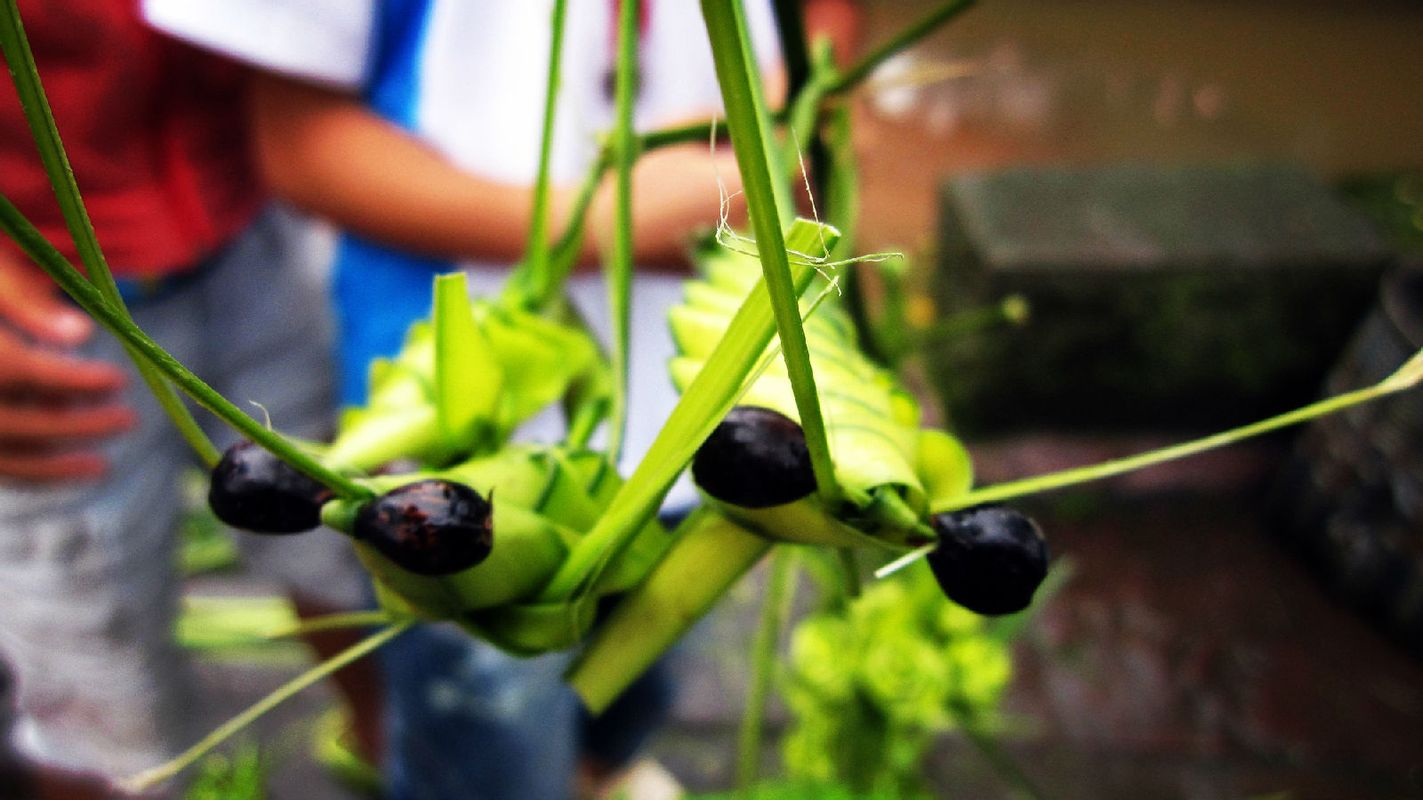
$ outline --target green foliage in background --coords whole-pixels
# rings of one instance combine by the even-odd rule
[[[792,634],[783,692],[793,720],[782,745],[786,770],[791,779],[837,785],[875,796],[917,796],[922,792],[921,765],[936,736],[959,726],[991,727],[997,717],[997,707],[1012,674],[1008,638],[977,615],[944,600],[929,569],[920,562],[891,578],[873,583],[842,610],[823,611],[802,621]]]
[[[267,769],[258,747],[250,742],[233,749],[232,754],[216,753],[208,756],[200,763],[196,777],[184,795],[184,800],[267,800],[266,787]]]

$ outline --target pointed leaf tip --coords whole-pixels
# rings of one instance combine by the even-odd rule
[[[1423,349],[1421,349],[1412,356],[1397,370],[1380,384],[1394,391],[1400,391],[1414,387],[1423,379]]]

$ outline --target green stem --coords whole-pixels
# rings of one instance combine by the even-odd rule
[[[612,350],[610,358],[613,374],[607,455],[615,464],[620,457],[627,423],[628,368],[630,351],[630,302],[633,261],[632,172],[637,155],[637,140],[633,127],[633,114],[639,77],[637,71],[640,1],[623,0],[619,4],[618,53],[615,93],[616,122],[611,142],[616,177],[613,233],[606,269],[608,298],[612,325]]]
[[[725,126],[709,121],[689,123],[648,132],[640,135],[641,150],[647,151],[694,142],[704,143],[710,141],[714,135],[719,139],[726,139],[728,135]],[[780,114],[776,119],[780,120]]]
[[[89,314],[133,352],[189,394],[197,403],[211,411],[244,435],[281,458],[295,468],[332,489],[343,498],[358,499],[372,496],[370,490],[325,466],[301,448],[244,413],[185,367],[135,325],[129,317],[109,303],[94,286],[49,243],[7,198],[0,194],[0,227]]]
[[[597,428],[608,416],[608,402],[606,398],[599,399],[580,404],[570,420],[563,444],[570,449],[586,448]]]
[[[375,650],[414,624],[413,620],[393,625],[365,639],[283,685],[243,712],[217,728],[192,747],[169,762],[120,781],[120,789],[139,794],[173,777],[217,746],[246,727],[276,706],[318,681]]]
[[[91,281],[98,287],[108,301],[118,306],[120,293],[99,247],[92,225],[77,188],[72,169],[62,145],[52,113],[41,84],[31,50],[14,0],[4,0],[3,12],[0,16],[0,44],[3,48],[23,111],[40,155],[41,162],[53,188],[60,210]]]
[[[850,109],[845,103],[830,109],[821,133],[825,145],[823,171],[819,173],[825,218],[842,231],[842,239],[830,258],[837,261],[854,255],[860,211],[859,174],[852,135]],[[860,268],[845,270],[843,304],[853,321],[861,349],[872,359],[892,367],[898,364],[890,357],[871,317],[865,291],[866,279]]]
[[[1419,351],[1393,375],[1375,385],[1321,400],[1298,409],[1250,424],[1187,442],[1132,456],[1107,461],[1099,464],[1042,475],[973,490],[955,499],[948,507],[932,509],[935,513],[1009,499],[1110,477],[1193,455],[1338,411],[1351,406],[1411,388],[1423,378],[1423,351]]]
[[[293,638],[324,631],[376,626],[391,623],[390,613],[380,610],[335,613],[312,617],[270,632],[266,636],[271,639]]]
[[[812,181],[818,177],[812,168],[809,175],[804,175],[801,170],[802,154],[809,152],[813,155],[819,140],[819,119],[825,95],[824,73],[818,73],[796,94],[790,105],[789,124],[790,130],[784,141],[781,157],[782,166],[790,171],[784,173],[793,181]],[[812,199],[818,193],[818,189],[812,182],[811,189]]]
[[[748,211],[776,321],[776,326],[819,491],[829,509],[837,506],[842,493],[836,481],[825,427],[782,232],[781,209],[788,204],[788,189],[772,176],[784,175],[773,166],[765,109],[751,55],[739,0],[701,0],[733,144],[747,200]]]
[[[61,141],[37,71],[31,50],[14,0],[5,0],[0,12],[0,41],[22,108],[67,227],[90,280],[98,287],[102,295],[126,317],[128,313],[99,245]],[[127,349],[130,357],[162,408],[174,423],[183,438],[207,466],[213,467],[220,458],[220,453],[198,424],[171,385],[164,381],[160,373],[133,350]]]
[[[544,306],[561,293],[562,286],[577,264],[582,254],[587,216],[604,175],[611,166],[612,156],[610,149],[605,146],[591,165],[578,194],[568,225],[552,251],[548,282],[535,297],[539,305]]]
[[[555,0],[551,15],[551,38],[539,159],[533,194],[533,204],[526,255],[526,264],[537,286],[545,283],[549,260],[548,228],[551,154],[555,115],[561,74],[561,57],[563,45],[567,0]]]
[[[836,549],[837,561],[840,567],[842,579],[846,596],[851,599],[858,598],[861,593],[861,583],[859,565],[853,549],[841,547]]]
[[[582,256],[587,216],[603,177],[612,164],[612,155],[609,146],[603,146],[589,168],[575,201],[565,228],[549,252],[546,271],[539,275],[529,268],[532,261],[526,260],[517,266],[505,286],[505,300],[530,310],[545,310],[555,299],[561,297],[562,287]]]
[[[882,63],[904,49],[914,45],[948,21],[974,4],[975,0],[950,0],[911,25],[848,68],[826,86],[826,99],[843,95],[855,89]],[[708,121],[687,124],[646,133],[641,137],[643,149],[648,150],[690,142],[707,141],[713,132],[713,123]],[[787,105],[772,117],[780,124],[789,117],[791,106]]]
[[[974,5],[975,0],[949,0],[905,28],[862,58],[842,73],[829,87],[828,94],[835,95],[844,93],[859,85],[876,69],[887,60],[935,31],[942,25]]]
[[[783,547],[774,550],[762,602],[761,614],[752,649],[752,670],[748,683],[746,704],[738,732],[737,789],[743,793],[749,792],[757,777],[763,738],[765,715],[774,669],[776,653],[787,612],[787,598],[793,588],[794,566],[794,551]]]
[[[658,504],[699,447],[741,393],[743,382],[760,360],[776,329],[764,281],[760,281],[737,311],[721,340],[669,415],[641,461],[591,529],[577,543],[538,597],[545,602],[566,600],[582,587],[590,586],[604,566],[612,561],[655,512]],[[786,241],[799,252],[810,252],[820,246],[834,247],[838,232],[800,219],[790,226]],[[815,270],[807,264],[796,263],[793,275],[797,292],[804,290]]]

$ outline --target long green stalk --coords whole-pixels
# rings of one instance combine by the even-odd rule
[[[548,232],[551,152],[557,101],[561,78],[561,59],[563,47],[567,0],[555,0],[551,15],[551,39],[546,81],[544,110],[538,167],[534,186],[529,235],[525,258],[526,266],[537,285],[545,284],[549,258]]]
[[[890,58],[926,37],[947,22],[973,6],[976,0],[949,0],[931,11],[923,17],[896,33],[893,37],[880,45],[843,72],[837,80],[830,85],[828,93],[832,95],[842,94],[864,81],[873,71]]]
[[[600,712],[712,607],[771,547],[769,540],[746,531],[708,508],[699,508],[679,526],[677,542],[638,585],[622,598],[608,619],[604,621],[569,670],[567,681],[591,711]]]
[[[198,403],[258,444],[280,457],[295,468],[336,491],[342,498],[357,499],[371,496],[371,491],[323,465],[304,450],[247,415],[185,367],[135,325],[130,318],[112,305],[23,215],[6,197],[0,194],[0,226],[61,288],[98,322],[138,356],[170,379]]]
[[[540,594],[540,601],[566,600],[596,577],[604,565],[611,562],[656,510],[666,492],[691,459],[696,450],[725,415],[741,391],[743,382],[759,361],[776,329],[764,280],[749,294],[704,366],[676,404],[642,460],[592,528],[576,545]],[[793,224],[785,241],[800,252],[811,252],[823,242],[832,247],[839,235],[832,230],[800,220]],[[808,264],[795,264],[793,277],[796,291],[802,291],[815,271]]]
[[[591,165],[577,196],[569,224],[554,247],[551,255],[550,284],[543,289],[544,294],[538,296],[540,303],[545,304],[561,290],[563,283],[576,265],[581,255],[587,216],[603,176],[610,167],[612,158],[611,153],[607,148],[603,148],[598,157]]]
[[[53,116],[38,75],[33,56],[14,0],[4,0],[0,10],[0,41],[22,108],[67,227],[90,280],[98,287],[103,297],[126,317],[128,313],[99,245],[57,130]],[[140,374],[165,412],[172,420],[183,438],[209,468],[218,462],[220,453],[198,424],[175,391],[154,367],[130,349],[129,354]]]
[[[760,761],[766,712],[775,663],[775,656],[788,610],[788,599],[793,589],[795,552],[782,546],[774,551],[762,600],[761,615],[752,648],[752,670],[748,682],[746,702],[738,732],[737,789],[743,793],[748,792],[756,780]]]
[[[894,55],[916,44],[944,24],[973,5],[976,0],[950,0],[927,14],[857,61],[826,86],[826,99],[840,96],[854,90],[879,66]],[[714,133],[715,124],[711,121],[685,124],[642,135],[642,147],[648,150],[690,142],[704,142]],[[791,106],[787,105],[772,116],[776,122],[783,123],[789,118]]]
[[[172,760],[119,782],[120,788],[128,792],[138,793],[146,791],[175,776],[217,746],[228,739],[289,698],[347,665],[367,655],[410,627],[414,620],[397,623],[365,639],[283,685],[243,712],[217,728],[197,743]]]
[[[389,613],[383,610],[338,612],[303,619],[293,624],[268,632],[265,637],[272,639],[292,638],[324,631],[340,630],[369,627],[388,624],[392,621]]]
[[[820,106],[830,99],[853,90],[888,58],[917,42],[972,5],[972,0],[953,0],[933,11],[857,62],[824,86],[815,105]],[[553,249],[549,284],[532,293],[536,303],[543,302],[559,287],[581,253],[583,226],[593,193],[611,164],[610,148],[603,147],[599,158],[591,166],[565,232]],[[636,151],[645,152],[681,144],[706,142],[714,135],[726,137],[726,127],[709,121],[674,126],[637,135]],[[770,117],[776,124],[785,124],[792,116],[794,108],[789,103]],[[835,215],[828,217],[835,224]]]
[[[948,507],[932,509],[936,513],[1014,498],[1114,476],[1157,464],[1183,458],[1335,412],[1370,400],[1412,388],[1423,379],[1423,350],[1413,356],[1392,375],[1375,385],[1324,399],[1298,409],[1250,424],[1187,442],[1132,456],[1112,460],[1093,465],[1003,483],[974,490],[958,497]]]
[[[616,121],[611,142],[616,179],[613,235],[605,269],[613,338],[610,358],[613,374],[607,455],[615,463],[620,459],[627,423],[627,402],[630,348],[630,303],[633,263],[632,170],[637,157],[636,140],[633,123],[638,77],[637,71],[640,1],[636,0],[620,0],[619,6],[618,51],[615,91],[615,109]]]
[[[733,145],[747,201],[748,211],[771,300],[781,346],[797,405],[818,489],[827,507],[834,508],[839,502],[842,492],[835,478],[825,426],[791,275],[782,229],[781,210],[789,201],[782,175],[773,164],[766,113],[744,23],[744,16],[738,0],[701,0]]]

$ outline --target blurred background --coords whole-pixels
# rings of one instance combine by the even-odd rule
[[[916,64],[933,63],[962,67],[965,76],[917,88],[896,88],[895,70],[885,76],[861,119],[869,241],[910,246],[931,234],[937,186],[948,173],[1024,164],[1101,165],[1124,161],[1174,164],[1283,158],[1305,164],[1329,179],[1418,167],[1423,161],[1423,106],[1414,99],[1423,71],[1416,52],[1423,35],[1423,9],[1405,0],[1277,0],[1145,2],[1086,0],[997,0],[980,3],[900,64],[901,73]],[[933,5],[929,2],[867,0],[867,42],[874,42]]]

